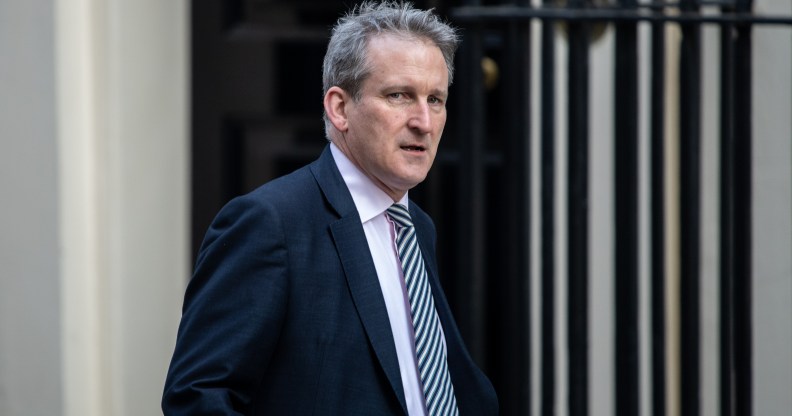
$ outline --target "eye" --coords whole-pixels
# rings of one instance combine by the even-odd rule
[[[429,96],[427,100],[428,103],[431,104],[435,105],[436,104],[442,104],[443,102],[441,99],[435,96]]]
[[[396,92],[388,94],[388,97],[392,99],[403,99],[404,97],[404,93],[399,92]]]

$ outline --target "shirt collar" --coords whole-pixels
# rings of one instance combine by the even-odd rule
[[[372,182],[358,167],[354,165],[338,147],[331,142],[330,146],[333,157],[342,177],[350,192],[362,222],[364,223],[381,214],[394,203],[392,199]],[[408,194],[406,193],[398,203],[403,205],[408,208]]]

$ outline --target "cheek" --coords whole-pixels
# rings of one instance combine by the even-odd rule
[[[438,145],[441,140],[443,132],[444,132],[444,128],[442,125],[437,132],[435,143],[436,147]]]
[[[443,111],[439,114],[437,114],[434,120],[435,122],[436,129],[438,132],[442,132],[447,119],[447,115],[445,111]]]
[[[376,112],[377,111],[371,111],[366,113],[364,117],[360,120],[363,125],[361,129],[366,132],[368,136],[372,138],[384,135],[392,134],[403,122],[401,115],[397,114]]]

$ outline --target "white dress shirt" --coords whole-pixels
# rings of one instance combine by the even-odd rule
[[[410,416],[426,415],[423,390],[419,375],[414,344],[414,332],[407,293],[400,262],[397,255],[395,240],[395,226],[385,212],[394,202],[386,193],[379,188],[344,155],[335,145],[331,143],[331,151],[337,166],[351,194],[360,217],[374,263],[382,291],[394,339],[407,408]],[[399,203],[408,208],[408,197],[406,193]]]

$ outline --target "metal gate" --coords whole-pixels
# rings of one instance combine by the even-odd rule
[[[752,30],[759,25],[792,26],[791,16],[763,16],[752,13],[752,0],[682,0],[675,2],[604,1],[548,0],[538,8],[528,1],[490,2],[467,1],[444,12],[464,30],[445,141],[429,181],[415,194],[439,223],[445,283],[472,353],[495,381],[504,415],[554,414],[586,415],[591,413],[590,296],[592,279],[608,279],[613,288],[614,413],[621,415],[643,415],[640,400],[647,383],[651,414],[701,414],[701,246],[702,29],[711,26],[720,31],[719,91],[719,271],[719,408],[722,415],[746,415],[752,412],[751,220],[752,216]],[[612,30],[613,66],[612,170],[612,219],[612,275],[603,276],[591,274],[591,254],[598,237],[591,234],[591,201],[600,197],[590,191],[593,82],[589,67],[592,42]],[[641,348],[640,310],[649,310],[649,348]],[[650,350],[649,376],[641,376],[640,359]],[[671,368],[679,370],[678,385],[667,381]],[[670,284],[678,284],[678,298],[667,299]],[[679,314],[678,327],[670,330],[669,313]],[[669,348],[679,350],[678,361],[668,362]],[[638,156],[641,143],[648,147],[648,161]],[[640,284],[648,285],[649,298],[641,301]],[[669,219],[669,209],[678,212],[678,221]],[[558,366],[559,354],[565,357],[566,369]],[[558,331],[564,331],[565,344],[559,345]],[[558,298],[565,298],[565,308],[559,309]],[[562,52],[567,65],[557,66]],[[669,143],[679,148],[670,156]],[[638,42],[642,30],[648,42]]]

